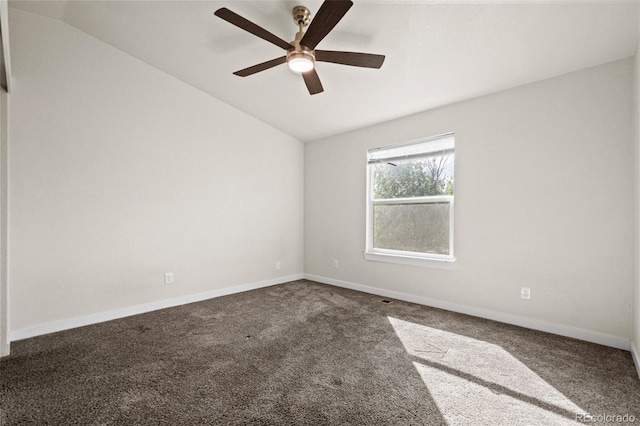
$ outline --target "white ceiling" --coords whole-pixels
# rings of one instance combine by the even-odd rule
[[[557,1],[482,3],[478,2],[390,1],[356,1],[348,13],[319,45],[318,49],[356,51],[385,54],[386,60],[380,71],[325,63],[316,63],[325,92],[310,97],[301,77],[282,65],[246,78],[234,76],[231,72],[284,55],[283,50],[220,19],[213,14],[219,7],[226,7],[290,42],[297,30],[289,12],[296,4],[305,4],[314,14],[322,2],[317,0],[229,1],[164,1],[10,1],[9,6],[63,21],[303,141],[310,141],[470,98],[631,56],[635,48],[638,31],[638,1],[562,2]]]

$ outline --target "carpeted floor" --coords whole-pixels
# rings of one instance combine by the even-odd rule
[[[603,416],[632,416],[640,423],[640,382],[628,352],[445,311],[330,286],[303,280],[12,343],[12,356],[0,360],[0,425],[193,425],[242,424],[461,425],[574,424],[589,420],[606,420]]]

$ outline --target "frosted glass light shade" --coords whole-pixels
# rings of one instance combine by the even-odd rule
[[[293,72],[300,73],[306,72],[312,70],[314,66],[313,58],[309,55],[304,53],[295,53],[290,55],[287,59],[288,66]]]

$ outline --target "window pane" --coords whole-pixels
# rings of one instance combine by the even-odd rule
[[[449,240],[450,202],[439,202],[437,203],[386,205],[373,205],[373,212],[373,244],[373,248],[448,255],[450,251]]]
[[[373,199],[379,199],[400,198],[445,195],[454,195],[454,154],[449,154],[405,161],[398,161],[394,163],[384,162],[372,164],[373,172]]]

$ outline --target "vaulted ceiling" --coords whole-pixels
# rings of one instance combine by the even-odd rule
[[[65,22],[199,89],[224,102],[303,141],[315,140],[376,123],[631,56],[637,42],[639,2],[635,1],[617,2],[496,2],[380,1],[354,0],[354,6],[317,48],[328,50],[359,51],[386,55],[386,61],[380,70],[351,67],[318,62],[316,68],[326,91],[310,97],[301,77],[282,65],[245,78],[235,76],[231,72],[284,55],[281,49],[214,16],[218,8],[227,7],[287,41],[293,40],[297,28],[291,17],[292,7],[302,3],[315,13],[323,2],[317,0],[225,1],[54,1],[10,1],[9,6]]]

